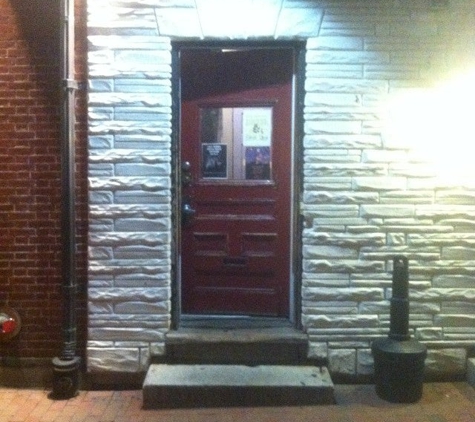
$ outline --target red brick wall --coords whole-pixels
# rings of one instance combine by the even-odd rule
[[[76,203],[77,247],[78,251],[77,258],[78,304],[78,353],[82,354],[85,350],[87,337],[87,237],[88,221],[87,156],[87,27],[86,0],[75,0],[75,17],[76,59],[75,63],[77,80],[80,84],[80,88],[76,94],[76,160],[77,164],[76,173]]]
[[[0,306],[7,304],[19,311],[24,326],[18,337],[7,343],[0,344],[0,357],[56,357],[61,351],[61,265],[60,206],[61,200],[60,165],[59,36],[58,38],[59,12],[58,0],[0,0]],[[77,143],[78,147],[77,160],[78,247],[79,313],[80,326],[84,327],[86,206],[85,165],[86,159],[85,94],[82,90],[78,95]],[[85,17],[78,19],[78,31],[84,39]],[[85,77],[85,66],[78,66],[80,79]],[[84,336],[81,328],[79,350],[83,349]],[[85,60],[85,52],[78,55],[78,64]],[[85,51],[85,40],[77,44]],[[79,6],[78,15],[83,13],[84,6]]]

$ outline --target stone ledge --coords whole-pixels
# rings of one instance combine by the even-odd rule
[[[284,341],[289,343],[294,342],[298,343],[307,340],[307,335],[301,331],[288,327],[280,328],[268,328],[252,329],[254,328],[226,329],[198,328],[181,328],[176,331],[169,331],[166,335],[167,343],[175,344],[195,342],[206,343],[255,343]]]

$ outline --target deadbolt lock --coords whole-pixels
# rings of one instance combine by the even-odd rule
[[[182,186],[186,187],[190,185],[192,180],[191,170],[191,166],[190,162],[186,161],[183,161],[181,165],[181,176]]]

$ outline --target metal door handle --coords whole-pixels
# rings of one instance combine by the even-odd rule
[[[196,213],[196,210],[192,208],[190,204],[186,202],[185,201],[182,205],[182,224],[184,225],[190,222]]]

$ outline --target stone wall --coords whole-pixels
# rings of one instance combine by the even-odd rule
[[[164,335],[171,325],[170,311],[173,226],[171,212],[172,191],[171,176],[171,42],[175,40],[303,39],[307,41],[304,122],[303,152],[305,163],[300,211],[304,217],[302,289],[302,321],[309,338],[311,355],[328,357],[331,371],[337,375],[362,376],[372,373],[371,340],[388,332],[392,256],[402,254],[410,259],[411,334],[429,346],[428,369],[439,374],[464,374],[467,354],[475,340],[475,280],[473,276],[475,244],[475,183],[468,177],[447,179],[431,152],[442,145],[434,116],[423,114],[427,107],[407,111],[423,97],[432,99],[443,79],[475,65],[475,13],[469,0],[450,1],[448,7],[434,7],[430,1],[286,0],[259,1],[187,0],[95,0],[89,2],[89,149],[90,229],[88,370],[92,371],[140,372],[146,369],[151,355],[164,353]],[[448,127],[444,141],[456,146],[461,133]],[[420,125],[401,131],[405,121],[411,118]],[[448,113],[457,109],[458,100],[442,109]],[[419,141],[429,141],[422,149]]]

